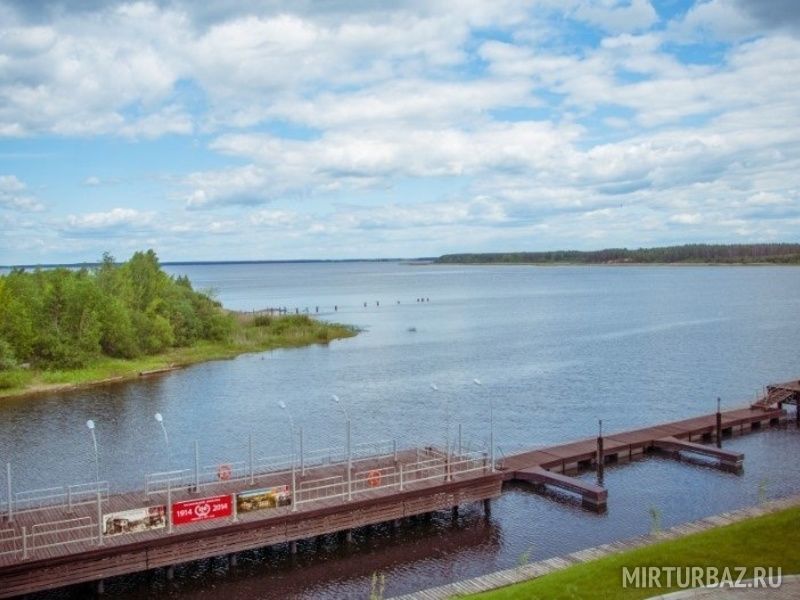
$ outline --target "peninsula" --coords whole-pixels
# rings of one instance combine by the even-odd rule
[[[242,353],[322,343],[355,335],[358,331],[350,326],[320,321],[305,315],[281,315],[242,313],[227,310],[208,294],[195,290],[187,277],[172,277],[163,271],[154,250],[135,253],[129,261],[119,264],[109,254],[94,268],[15,269],[0,278],[0,398],[64,389],[85,385],[129,379],[198,362],[233,357]]]

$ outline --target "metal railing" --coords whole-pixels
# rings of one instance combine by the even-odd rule
[[[251,461],[241,461],[225,462],[215,465],[202,465],[197,469],[183,469],[145,474],[144,481],[145,496],[149,496],[168,493],[168,489],[175,490],[186,487],[201,489],[250,480],[255,481],[277,476],[284,476],[291,472],[293,466],[303,471],[335,464],[345,464],[348,460],[347,451],[340,448],[323,448],[309,451],[300,456],[284,455],[255,458]],[[397,444],[393,439],[375,442],[368,442],[354,445],[351,452],[351,462],[355,465],[361,462],[381,459],[397,455]]]
[[[110,487],[108,481],[101,481],[14,492],[12,503],[13,514],[29,512],[54,508],[67,508],[70,512],[74,507],[86,504],[96,503],[98,492],[103,501],[107,501],[110,493]],[[0,504],[0,513],[8,514],[8,499],[4,499]]]
[[[23,560],[29,558],[30,553],[40,550],[67,546],[72,544],[90,542],[99,544],[99,535],[97,524],[89,517],[76,517],[73,518],[34,524],[29,530],[24,525],[19,531],[12,529],[0,530],[0,557],[9,556],[21,556]]]
[[[78,517],[67,519],[33,525],[30,532],[26,537],[23,531],[23,536],[27,538],[27,549],[31,551],[89,541],[98,542],[97,525],[90,517]],[[64,540],[62,536],[66,536],[71,539]]]
[[[393,467],[387,467],[356,472],[353,477],[348,491],[348,481],[340,480],[326,483],[330,478],[307,481],[295,491],[294,501],[297,505],[324,500],[350,497],[388,490],[404,491],[410,485],[436,480],[448,481],[460,476],[481,472],[488,472],[489,468],[485,455],[475,458],[469,457],[449,461],[445,458],[433,458]]]

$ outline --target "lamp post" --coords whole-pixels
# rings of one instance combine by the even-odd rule
[[[98,447],[95,432],[95,423],[92,419],[86,420],[86,425],[89,430],[91,434],[93,445],[95,464],[96,486],[99,492],[99,458]]]
[[[490,394],[489,399],[490,434],[490,438],[489,442],[490,446],[490,471],[495,472],[495,455],[494,432],[493,409],[493,398]],[[477,386],[482,386],[482,382],[476,378],[472,382]]]
[[[331,400],[339,406],[343,412],[346,420],[346,443],[347,465],[348,487],[348,501],[352,499],[352,462],[351,429],[351,421],[348,410],[344,402],[341,401],[338,395],[332,393]]]
[[[163,417],[162,414],[157,412],[154,416],[155,421],[159,424],[163,433],[166,445],[168,458],[168,468],[172,469],[171,448],[167,431],[163,421]]]
[[[97,442],[95,432],[95,425],[94,420],[90,419],[86,421],[86,425],[90,432],[92,438],[95,462],[95,474],[97,510],[98,541],[98,545],[103,545],[103,520],[101,498],[101,494],[99,482],[99,456]]]
[[[287,415],[289,420],[290,426],[291,450],[291,464],[292,468],[291,477],[292,495],[291,510],[292,512],[296,511],[297,504],[296,485],[295,445],[294,440],[295,431],[294,422],[291,412],[287,408],[285,401],[279,401],[278,405]]]

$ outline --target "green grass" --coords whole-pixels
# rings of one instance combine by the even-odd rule
[[[622,586],[622,569],[640,566],[693,566],[725,568],[739,566],[748,568],[747,578],[752,577],[752,567],[782,567],[783,576],[800,572],[800,507],[750,519],[674,540],[657,543],[653,545],[581,564],[523,583],[476,595],[463,597],[479,600],[523,599],[528,600],[615,600],[640,599],[677,590],[674,588],[636,589]]]
[[[344,325],[319,321],[304,315],[290,315],[255,319],[252,315],[237,314],[235,330],[228,340],[220,342],[203,341],[187,348],[174,348],[163,353],[131,359],[99,357],[83,368],[67,370],[50,370],[22,369],[0,372],[0,399],[32,393],[101,382],[108,380],[135,378],[141,372],[177,366],[183,366],[211,360],[228,359],[243,353],[327,343],[336,339],[351,337],[357,333],[357,329]]]

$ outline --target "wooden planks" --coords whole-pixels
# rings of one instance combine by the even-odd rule
[[[294,512],[285,509],[262,512],[261,518],[253,518],[253,513],[244,514],[247,518],[234,523],[218,524],[202,523],[178,530],[170,536],[149,532],[137,538],[136,542],[124,544],[111,543],[101,546],[88,544],[72,554],[45,557],[0,567],[0,598],[35,592],[93,580],[234,553],[280,543],[310,538],[448,508],[463,503],[495,498],[501,494],[502,473],[479,473],[472,477],[461,476],[450,482],[439,482],[424,487],[392,494],[376,493],[354,502],[325,503],[313,509]],[[273,514],[265,518],[264,513]]]

